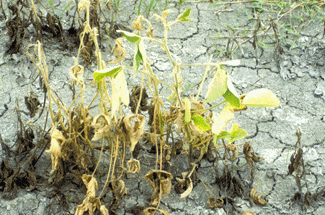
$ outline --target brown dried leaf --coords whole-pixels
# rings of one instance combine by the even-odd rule
[[[95,197],[95,193],[97,188],[98,188],[98,185],[96,180],[93,176],[84,174],[83,173],[82,177],[81,177],[83,181],[86,186],[87,190],[87,192],[86,196],[89,197]]]
[[[96,141],[100,139],[106,135],[110,130],[111,122],[112,117],[108,114],[109,115],[103,114],[101,114],[94,117],[92,122],[91,125],[95,130],[95,134],[93,138],[92,137],[92,141]]]
[[[74,57],[75,63],[76,64],[72,67],[71,67],[69,71],[70,77],[71,82],[72,82],[77,85],[83,86],[83,75],[84,67],[82,67],[82,66],[78,64],[78,60],[75,58]]]
[[[209,197],[207,201],[208,207],[211,209],[219,208],[223,207],[224,202],[223,199],[219,198],[211,197]]]
[[[127,164],[128,173],[139,173],[140,171],[140,164],[139,160],[132,158],[130,158],[132,159],[128,161]]]
[[[50,149],[45,151],[46,152],[51,154],[52,165],[52,169],[50,174],[54,172],[57,168],[58,163],[60,158],[62,157],[61,148],[62,144],[64,144],[65,140],[65,139],[62,133],[54,127],[54,124],[51,124],[52,129],[51,130],[51,144]]]
[[[244,155],[245,153],[245,158],[247,162],[249,165],[253,165],[253,161],[256,162],[262,161],[265,158],[261,157],[257,157],[254,153],[253,148],[251,142],[246,142],[244,145],[243,150]]]
[[[103,213],[101,214],[107,215],[108,213],[107,209],[105,208],[106,207],[101,205],[100,200],[99,198],[95,198],[95,193],[98,186],[96,179],[93,176],[89,175],[83,174],[81,178],[86,186],[87,189],[87,193],[85,199],[84,199],[82,204],[77,206],[77,209],[75,215],[82,215],[85,213],[84,212],[88,211],[90,215],[93,215],[96,209],[101,211]]]
[[[188,196],[191,192],[193,188],[193,184],[191,178],[189,177],[187,177],[189,173],[187,172],[183,172],[182,175],[182,179],[176,177],[176,180],[179,182],[177,186],[174,188],[178,190],[174,190],[178,193],[182,192],[186,187],[186,190],[181,194],[180,198],[183,198]]]
[[[232,161],[233,161],[237,158],[238,154],[238,150],[236,146],[234,144],[230,143],[225,146],[228,148],[231,152],[232,150],[233,156],[229,159]]]
[[[126,55],[126,51],[122,46],[124,37],[119,37],[121,38],[116,39],[114,49],[113,47],[112,52],[116,58],[116,59],[110,62],[109,63],[109,64],[113,64],[118,63],[125,59]]]
[[[137,17],[138,18],[134,20],[132,24],[132,29],[134,29],[138,31],[141,31],[145,26],[141,24],[141,22],[143,18],[143,16],[141,15]]]
[[[158,211],[162,213],[164,215],[169,215],[169,212],[167,210],[159,209],[153,207],[149,207],[143,210],[143,211],[145,215],[152,215],[157,214],[154,212]]]
[[[170,193],[171,185],[172,174],[162,170],[151,170],[150,172],[146,174],[144,178],[150,182],[152,187],[153,188],[154,188],[156,193],[162,192],[162,195],[166,195]]]
[[[127,131],[128,137],[131,143],[130,150],[133,151],[135,146],[142,136],[144,128],[145,119],[143,115],[128,115],[130,116],[126,116],[123,120],[125,127]],[[135,121],[133,127],[131,124],[131,120],[137,117],[137,118]]]

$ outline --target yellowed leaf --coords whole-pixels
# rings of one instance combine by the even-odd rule
[[[185,116],[184,120],[185,124],[189,123],[191,119],[191,115],[190,111],[191,107],[191,104],[188,98],[187,97],[182,101],[184,101],[185,111]]]
[[[256,107],[276,107],[280,105],[280,102],[276,95],[270,90],[265,88],[263,88],[259,89],[253,90],[248,93],[245,96],[242,101],[242,104],[247,106]]]
[[[234,118],[234,112],[233,108],[231,104],[227,102],[219,116],[217,120],[214,120],[212,127],[212,130],[213,134],[218,135],[220,134],[229,122],[231,120]]]
[[[129,95],[128,91],[127,84],[124,73],[123,69],[117,76],[115,80],[115,82],[118,86],[118,90],[120,91],[120,97],[122,102],[127,106],[129,105]]]

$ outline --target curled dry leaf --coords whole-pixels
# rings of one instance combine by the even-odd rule
[[[238,150],[236,146],[234,144],[230,143],[225,146],[229,149],[228,150],[232,151],[233,155],[230,159],[232,161],[233,161],[237,158],[238,154]]]
[[[95,193],[98,186],[96,179],[93,176],[89,175],[83,174],[81,178],[86,186],[87,190],[87,193],[85,199],[84,199],[82,204],[77,206],[77,209],[75,215],[82,215],[87,211],[88,211],[90,215],[93,215],[96,209],[101,211],[103,213],[101,214],[107,215],[109,214],[108,211],[104,205],[101,205],[100,200],[99,198],[95,198]]]
[[[116,59],[110,62],[109,63],[109,64],[113,64],[118,63],[125,59],[126,55],[126,51],[122,46],[123,42],[122,42],[124,38],[123,37],[119,37],[121,38],[116,39],[115,45],[113,49],[112,48],[112,52],[116,58]]]
[[[123,180],[115,180],[117,181],[110,182],[109,185],[113,191],[115,197],[123,198],[121,197],[127,194],[127,189]]]
[[[92,137],[92,141],[96,141],[100,139],[106,135],[109,131],[110,130],[111,122],[112,117],[108,114],[101,114],[94,117],[92,122],[91,125],[95,130],[95,134],[93,138]]]
[[[257,193],[257,191],[255,187],[251,190],[251,191],[250,195],[253,200],[256,204],[264,205],[267,203],[263,198],[262,200],[262,195]]]
[[[89,175],[83,174],[81,178],[82,178],[83,181],[86,186],[87,190],[87,194],[85,195],[88,197],[95,197],[95,193],[98,186],[96,179],[93,176]]]
[[[130,158],[132,159],[128,161],[127,164],[128,173],[139,173],[140,171],[140,164],[139,160],[132,158]]]
[[[262,161],[264,159],[263,157],[259,157],[254,154],[253,148],[251,143],[250,142],[246,142],[244,145],[243,150],[244,155],[245,153],[245,158],[247,162],[249,165],[253,165],[253,161],[256,162]]]
[[[127,189],[123,180],[115,180],[111,182],[108,185],[109,191],[110,189],[113,193],[113,200],[110,205],[109,208],[111,210],[117,209],[120,204],[121,201],[124,195],[127,194]]]
[[[159,204],[161,197],[162,196],[167,195],[170,193],[171,185],[172,174],[162,170],[151,170],[150,172],[146,174],[144,178],[150,182],[152,188],[154,188],[154,193],[152,194],[151,201],[150,205],[155,207],[156,206]]]
[[[145,175],[145,179],[149,181],[152,187],[153,188],[158,191],[162,190],[162,195],[167,195],[170,193],[171,185],[172,174],[162,170],[151,170],[150,172]]]
[[[153,31],[154,30],[151,26],[150,28],[145,31],[147,32],[145,32],[147,37],[152,38],[154,38]]]
[[[128,115],[130,116],[126,116],[123,120],[125,127],[127,131],[128,139],[130,140],[131,144],[130,148],[131,152],[133,151],[135,146],[142,136],[144,128],[145,119],[143,115]],[[135,121],[133,127],[131,124],[131,120],[137,117],[137,118]]]
[[[188,125],[190,129],[194,134],[199,135],[204,135],[204,133],[201,129],[197,128],[199,127],[192,122],[194,121],[192,121],[188,123]]]
[[[180,134],[183,130],[183,125],[185,113],[185,111],[178,111],[176,121],[177,129],[179,133],[180,131]]]
[[[51,124],[51,145],[49,150],[46,150],[46,152],[51,154],[52,166],[52,167],[51,173],[53,173],[57,168],[58,163],[60,158],[62,157],[61,148],[65,141],[65,139],[62,133],[54,127],[54,124]]]
[[[70,68],[69,73],[71,82],[77,85],[83,86],[83,75],[84,67],[82,67],[82,66],[78,64],[78,59],[76,58],[74,58],[75,62],[75,65],[74,66]]]
[[[180,191],[186,190],[181,194],[180,198],[184,198],[188,196],[191,192],[193,188],[193,184],[192,181],[190,177],[188,177],[188,172],[183,172],[182,174],[182,178],[183,179],[177,178],[176,179],[178,183],[175,187],[177,193],[182,192]]]
[[[144,211],[143,209],[144,215],[152,215],[156,214],[156,211],[158,211],[162,213],[164,215],[169,215],[169,212],[167,210],[159,209],[152,207],[147,207],[149,208],[145,208]]]
[[[211,197],[209,197],[207,201],[208,207],[211,209],[219,208],[223,207],[224,202],[223,199],[219,198]]]
[[[143,17],[141,14],[140,16],[136,17],[138,18],[134,20],[132,24],[132,29],[134,29],[138,31],[141,31],[145,26],[141,24]]]

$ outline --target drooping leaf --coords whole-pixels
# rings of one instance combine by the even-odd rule
[[[93,76],[96,81],[99,82],[105,77],[107,76],[115,78],[120,71],[122,71],[123,67],[121,66],[120,66],[113,68],[109,68],[101,70],[94,72]]]
[[[279,106],[280,102],[276,95],[270,90],[265,88],[260,88],[262,89],[257,89],[249,92],[243,99],[242,104],[247,106],[254,107],[275,107]]]
[[[141,53],[139,49],[139,45],[137,45],[136,54],[134,60],[134,65],[136,70],[138,70],[140,65],[141,61],[143,61],[143,58]]]
[[[223,95],[223,96],[227,101],[228,102],[233,106],[238,107],[240,107],[240,100],[238,95],[231,81],[231,79],[229,75],[228,74],[227,81],[227,88],[228,88],[226,92]]]
[[[217,120],[214,120],[212,127],[212,130],[213,134],[218,135],[221,133],[228,123],[228,122],[234,118],[234,111],[232,105],[228,102],[227,102],[219,116]]]
[[[126,31],[118,30],[115,32],[122,33],[129,42],[134,43],[139,43],[141,41],[141,37],[133,33],[128,32]]]
[[[200,115],[196,115],[192,116],[193,123],[202,131],[206,131],[211,129],[209,125],[205,122],[204,118]]]
[[[205,102],[207,103],[215,101],[218,98],[226,92],[228,88],[227,87],[227,76],[226,72],[219,67],[217,70],[213,79],[209,85],[208,91],[206,95],[206,99]]]
[[[121,71],[116,77],[115,82],[118,86],[118,90],[120,91],[120,97],[122,102],[127,106],[129,105],[129,95],[128,91],[127,84],[124,73],[124,71]]]
[[[139,50],[141,54],[143,63],[146,68],[147,58],[145,48],[143,40],[141,40],[138,45]]]
[[[187,97],[184,99],[185,107],[185,113],[184,122],[186,125],[189,121],[190,123],[191,117],[191,112],[190,114],[191,104],[188,98]]]

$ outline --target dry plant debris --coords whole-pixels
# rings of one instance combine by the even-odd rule
[[[267,203],[263,198],[262,200],[262,195],[257,193],[257,191],[255,187],[251,190],[251,191],[250,195],[254,202],[257,204],[261,205],[265,205]]]

